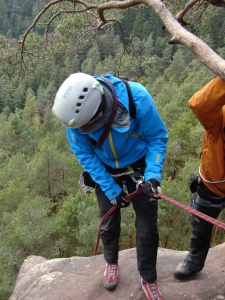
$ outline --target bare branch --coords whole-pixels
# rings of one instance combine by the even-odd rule
[[[217,53],[212,50],[209,46],[196,36],[188,31],[183,27],[181,25],[174,17],[166,7],[162,1],[158,0],[146,0],[141,2],[143,2],[153,8],[160,18],[169,32],[170,32],[174,39],[176,41],[184,46],[194,53],[197,58],[208,68],[214,73],[219,76],[225,81],[225,60],[220,57]]]
[[[198,2],[200,1],[198,0],[190,0],[184,7],[176,16],[175,19],[176,17],[177,21],[183,25],[187,25],[187,24],[183,19],[184,15]]]
[[[50,7],[55,5],[59,3],[65,2],[69,2],[77,4],[80,4],[87,8],[85,9],[88,10],[89,10],[93,8],[97,8],[98,5],[89,5],[83,1],[75,0],[65,0],[67,1],[61,0],[56,0],[49,3],[49,4],[45,6],[43,10],[39,13],[30,26],[26,31],[22,39],[21,49],[21,53],[23,52],[24,48],[24,46],[26,38],[30,32],[37,24],[39,20],[46,12]]]
[[[90,33],[92,33],[94,37],[88,37],[88,41],[90,41],[97,35],[96,31],[102,30],[106,25],[116,21],[120,28],[122,36],[124,53],[126,49],[124,42],[125,40],[123,29],[121,24],[118,20],[105,16],[105,10],[109,11],[114,9],[121,10],[137,6],[149,7],[153,9],[162,21],[172,37],[170,43],[174,43],[182,45],[188,49],[208,68],[214,73],[225,80],[225,60],[215,53],[209,46],[196,36],[187,30],[182,26],[187,24],[183,19],[185,15],[189,11],[195,6],[197,7],[204,6],[211,4],[216,6],[225,7],[225,0],[189,0],[185,6],[174,17],[166,6],[162,0],[136,0],[114,1],[110,1],[100,4],[92,4],[88,1],[74,0],[56,0],[48,3],[44,8],[37,16],[32,23],[23,36],[20,45],[21,63],[26,64],[23,58],[23,54],[28,50],[25,47],[26,40],[31,31],[38,23],[42,16],[53,7],[56,6],[58,10],[56,11],[54,15],[52,14],[46,26],[46,36],[49,32],[49,25],[58,17],[63,15],[80,13],[81,14],[87,13],[91,15],[95,21],[91,22],[85,31],[81,32],[79,43],[76,46]],[[64,3],[73,4],[72,9],[66,9],[59,5]],[[176,1],[168,0],[167,2],[173,3]],[[50,42],[47,35],[46,40]]]
[[[225,0],[208,0],[209,3],[215,6],[221,7],[225,7]]]
[[[104,11],[108,9],[125,9],[131,7],[132,7],[139,4],[144,4],[145,2],[146,1],[136,0],[128,0],[126,1],[120,2],[110,1],[110,2],[99,5],[97,9],[98,14],[103,24],[105,24],[107,21],[104,16]]]

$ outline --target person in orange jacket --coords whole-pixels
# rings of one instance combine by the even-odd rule
[[[190,178],[189,184],[192,192],[197,192],[196,205],[197,210],[213,218],[217,219],[221,211],[225,206],[225,81],[218,77],[212,80],[199,91],[194,94],[188,102],[189,106],[204,128],[204,134],[202,142],[202,147],[200,161],[199,174]],[[192,232],[190,242],[190,250],[184,261],[177,266],[174,272],[175,277],[179,279],[184,279],[188,276],[203,269],[210,245],[213,224],[193,215],[191,220]]]

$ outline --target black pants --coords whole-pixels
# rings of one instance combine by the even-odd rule
[[[132,202],[136,215],[136,219],[135,223],[136,229],[136,240],[137,262],[139,272],[142,278],[148,282],[154,282],[157,278],[156,266],[158,245],[159,239],[157,223],[158,204],[157,201],[150,202],[142,193],[132,198]],[[104,247],[104,258],[107,263],[116,263],[118,260],[119,247],[120,229],[121,217],[119,208],[117,208],[106,220],[102,225],[100,233],[102,242]],[[101,214],[101,217],[113,206],[97,184],[95,189]],[[136,185],[128,175],[127,177],[126,184],[129,193],[136,191]]]
[[[211,238],[213,226],[214,225],[198,217],[193,215],[191,221],[192,227],[192,231],[190,243],[190,251],[185,259],[185,261],[191,270],[197,272],[202,270],[207,256],[210,245]],[[221,211],[221,208],[207,207],[200,205],[196,204],[196,210],[201,212],[215,219],[218,217]],[[199,191],[199,196],[204,199],[213,203],[211,196],[217,196],[211,192],[202,184]],[[217,202],[219,201],[214,201],[214,203]]]

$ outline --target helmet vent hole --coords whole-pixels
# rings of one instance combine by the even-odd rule
[[[82,104],[81,103],[77,103],[76,105],[77,107],[81,107]]]
[[[88,90],[88,88],[83,88],[83,92],[87,92]]]
[[[79,113],[81,111],[77,110],[76,109],[75,113]]]
[[[82,95],[81,96],[80,94],[79,99],[84,99],[86,97]]]

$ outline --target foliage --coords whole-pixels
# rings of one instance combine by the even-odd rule
[[[57,89],[69,74],[82,71],[92,74],[119,73],[139,82],[149,90],[168,129],[169,137],[168,147],[163,174],[162,189],[163,193],[189,206],[190,194],[187,183],[191,174],[198,171],[199,159],[203,129],[188,107],[188,99],[215,75],[199,63],[189,51],[180,46],[168,44],[169,36],[155,13],[149,9],[142,9],[138,7],[126,10],[122,15],[115,11],[110,12],[112,19],[116,14],[124,28],[126,53],[122,44],[121,33],[117,24],[104,28],[101,32],[97,32],[95,41],[87,34],[84,40],[80,40],[81,33],[72,34],[72,29],[76,26],[85,32],[85,28],[80,28],[83,21],[90,26],[93,19],[90,13],[89,18],[83,18],[82,14],[77,14],[77,18],[61,16],[57,25],[53,22],[49,29],[52,33],[54,25],[58,34],[48,36],[50,55],[43,48],[45,37],[42,27],[35,28],[29,37],[30,49],[40,49],[41,56],[27,57],[28,68],[34,67],[35,73],[28,72],[18,81],[19,67],[15,68],[15,57],[11,57],[12,65],[7,70],[0,64],[0,119],[1,123],[0,138],[0,162],[1,166],[0,179],[0,269],[2,276],[0,280],[0,300],[8,299],[13,289],[18,272],[23,261],[28,255],[40,255],[48,258],[92,255],[100,219],[98,206],[94,193],[88,195],[80,193],[78,181],[81,168],[73,155],[66,138],[65,129],[51,113],[51,108]],[[32,19],[36,10],[40,11],[48,1],[8,1],[0,0],[0,55],[1,59],[7,54],[11,55],[16,48],[17,40]],[[190,214],[160,199],[159,204],[159,218],[160,246],[180,250],[187,250],[189,245],[190,231]],[[209,22],[207,17],[202,18],[197,24],[193,24],[192,30],[197,31],[202,38],[208,41],[221,56],[225,58],[224,19],[224,12],[210,9],[213,14],[213,19]],[[135,247],[135,214],[131,204],[128,209],[122,210],[120,250]],[[215,228],[211,245],[215,245],[224,241],[224,233]],[[186,1],[164,1],[169,3],[176,2],[177,7],[182,7]],[[76,48],[80,42],[83,46],[82,50]],[[224,221],[224,213],[219,217]],[[102,244],[98,250],[102,254]]]
[[[97,234],[99,222],[100,222],[100,215],[97,203],[97,200],[94,194],[86,195],[80,193],[78,196],[79,203],[76,212],[79,224],[78,229],[79,232],[77,238],[79,242],[76,253],[80,256],[89,256],[93,255]],[[101,251],[99,248],[99,254]]]
[[[54,247],[55,242],[52,236],[55,230],[55,218],[53,217],[49,218],[48,214],[51,209],[51,205],[47,199],[37,196],[34,198],[30,196],[25,196],[19,204],[18,209],[11,213],[4,213],[1,223],[0,232],[1,241],[0,256],[0,269],[3,275],[0,280],[1,286],[0,291],[1,299],[8,299],[7,294],[12,291],[15,283],[16,276],[24,259],[31,254],[36,255],[41,255],[45,257],[53,258],[58,255],[57,247]]]

